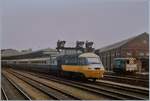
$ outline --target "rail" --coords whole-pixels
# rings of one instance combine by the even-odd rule
[[[53,76],[48,75],[44,75],[32,73],[29,74],[35,75],[39,77],[51,80],[57,82],[71,86],[86,90],[94,93],[100,94],[116,99],[143,99],[141,100],[145,99],[145,97],[143,98],[144,97],[139,97],[134,94],[133,96],[132,94],[128,92],[129,93],[124,93],[121,91],[115,90],[117,91],[113,90],[110,90],[110,87],[109,89],[105,87],[106,88],[102,87],[96,87],[92,85],[84,84],[86,83],[77,82],[69,80],[57,78]],[[22,75],[24,74],[19,74]]]
[[[1,92],[2,90],[1,94],[2,92],[1,100],[8,100],[8,98],[3,88],[1,86]],[[2,99],[2,97],[3,97],[3,98]]]
[[[104,75],[103,81],[104,80],[110,80],[111,81],[124,83],[129,84],[140,86],[145,87],[149,87],[149,80],[146,80],[134,78],[124,77],[116,76],[108,75]]]
[[[19,73],[15,73],[11,71],[11,73],[9,70],[9,74],[10,73],[21,79],[31,85],[43,92],[51,97],[56,100],[75,100],[73,99],[79,100],[79,98],[75,97],[70,94],[66,92],[62,92],[61,90],[51,87],[51,88],[48,86],[47,86],[40,82],[37,82],[37,81],[30,78],[23,76],[25,75],[20,75]]]

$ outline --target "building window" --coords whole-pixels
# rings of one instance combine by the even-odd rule
[[[127,52],[127,56],[131,56],[132,54],[133,53]]]
[[[113,58],[115,55],[113,52],[112,54]]]
[[[138,54],[141,56],[144,56],[144,53],[142,52]]]
[[[146,56],[149,56],[149,53],[146,53]]]
[[[118,55],[116,50],[115,55],[116,57]]]
[[[146,44],[147,42],[147,40],[143,40],[143,43]]]
[[[108,52],[107,56],[109,57],[110,56]]]

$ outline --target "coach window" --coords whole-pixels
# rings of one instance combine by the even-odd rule
[[[65,64],[68,64],[69,63],[68,59],[65,59]]]
[[[56,65],[57,63],[56,59],[53,59],[51,63],[52,65]]]
[[[57,62],[55,58],[54,61],[54,65],[57,65]]]
[[[44,61],[42,62],[44,65],[46,61]]]
[[[74,65],[75,62],[73,57],[71,57],[70,60],[70,64]]]

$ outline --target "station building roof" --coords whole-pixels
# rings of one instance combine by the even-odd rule
[[[138,37],[140,37],[144,35],[147,35],[145,36],[149,37],[149,34],[145,32],[141,34],[130,38],[124,40],[110,45],[106,46],[96,50],[98,52],[103,52],[107,51],[118,48],[128,43]]]

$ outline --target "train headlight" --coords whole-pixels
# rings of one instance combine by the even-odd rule
[[[104,68],[100,68],[100,70],[106,70]]]
[[[90,67],[87,69],[94,70],[95,70],[95,68]]]

